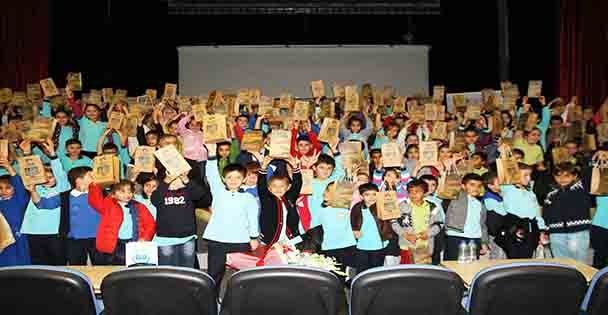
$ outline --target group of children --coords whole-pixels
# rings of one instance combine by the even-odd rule
[[[389,110],[378,113],[379,104],[363,99],[363,111],[346,113],[340,110],[344,100],[336,99],[336,117],[342,121],[339,139],[331,143],[320,142],[318,136],[321,123],[316,114],[296,120],[287,127],[292,131],[291,157],[272,158],[269,152],[274,127],[267,116],[246,110],[228,121],[228,140],[212,145],[206,144],[201,124],[191,112],[180,112],[174,100],[164,99],[140,119],[136,138],[127,137],[123,131],[107,127],[107,119],[113,111],[128,113],[127,102],[98,105],[79,100],[70,90],[68,104],[53,108],[45,99],[39,114],[56,119],[57,124],[47,141],[13,140],[9,156],[0,160],[0,212],[9,223],[15,242],[0,253],[0,266],[32,264],[58,265],[107,264],[125,264],[125,244],[136,241],[152,241],[159,246],[159,264],[196,267],[197,227],[195,208],[209,209],[211,216],[202,236],[208,246],[208,272],[218,284],[224,275],[227,254],[271,247],[275,244],[292,244],[301,250],[321,253],[361,272],[381,265],[439,263],[443,260],[456,260],[461,242],[475,242],[479,255],[489,255],[490,259],[535,257],[540,246],[550,248],[554,257],[569,257],[585,262],[590,245],[595,251],[593,265],[599,268],[608,265],[608,196],[591,196],[589,187],[595,152],[583,152],[579,137],[559,143],[547,138],[549,131],[565,129],[562,116],[553,115],[543,98],[531,105],[525,97],[521,99],[519,111],[500,113],[503,128],[497,137],[489,123],[492,112],[483,111],[479,118],[472,120],[461,114],[447,115],[446,121],[456,124],[450,132],[464,135],[464,147],[459,151],[446,139],[430,139],[431,122],[415,123],[407,113],[391,113],[391,101],[381,104]],[[170,174],[158,160],[154,172],[144,172],[132,167],[133,143],[158,148],[175,145],[192,168],[184,174]],[[92,159],[99,155],[114,155],[120,159],[121,181],[108,187],[95,184]],[[38,154],[47,164],[45,184],[24,186],[18,172],[17,157]],[[504,185],[499,179],[495,160],[508,150],[518,162],[518,181]],[[396,191],[400,216],[389,220],[380,219],[377,202],[378,192]],[[470,166],[460,177],[460,190],[455,198],[445,198],[440,192],[449,170],[465,162]],[[361,144],[363,165],[346,167],[338,145],[345,142]],[[244,133],[253,129],[263,130],[265,146],[258,152],[242,151],[240,146]],[[387,143],[398,143],[403,154],[402,167],[384,167],[381,147]],[[526,131],[517,130],[513,119],[522,111],[540,111],[538,126]],[[420,164],[419,142],[437,141],[438,160],[435,164]],[[335,207],[335,191],[345,180],[355,187],[349,207]],[[552,164],[551,149],[559,144],[568,147],[570,160]],[[21,119],[16,109],[5,103],[2,112],[5,123]],[[302,193],[304,170],[313,170],[311,193]],[[324,100],[317,97],[310,104],[318,109]],[[588,129],[594,127],[591,119],[583,122]],[[408,105],[417,103],[417,98],[407,98]],[[596,153],[595,158],[605,159],[605,155]]]

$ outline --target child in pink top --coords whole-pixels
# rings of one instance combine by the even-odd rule
[[[177,126],[177,133],[182,137],[183,143],[183,156],[187,159],[199,162],[207,160],[208,153],[203,141],[203,133],[201,129],[202,125],[201,122],[195,121],[193,118],[193,113],[180,119]]]

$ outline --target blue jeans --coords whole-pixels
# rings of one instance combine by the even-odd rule
[[[569,233],[551,233],[550,235],[551,249],[554,257],[558,258],[562,257],[571,258],[581,262],[586,262],[588,252],[590,245],[590,239],[589,230],[584,230],[584,231]]]
[[[189,241],[183,244],[174,245],[166,246],[159,246],[158,254],[159,256],[159,265],[167,265],[174,266],[187,267],[194,268],[195,264],[196,255],[195,250],[195,243],[196,239],[194,238]]]

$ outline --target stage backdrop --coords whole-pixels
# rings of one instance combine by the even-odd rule
[[[278,96],[285,91],[299,97],[311,97],[310,81],[322,79],[325,83],[326,95],[332,95],[331,88],[332,81],[340,84],[355,83],[359,85],[368,82],[380,87],[389,84],[396,88],[399,95],[411,95],[415,93],[428,93],[429,88],[428,63],[429,46],[345,46],[196,46],[178,47],[179,57],[179,93],[183,95],[198,96],[214,89],[221,89],[227,92],[235,92],[240,88],[261,88],[263,95]]]

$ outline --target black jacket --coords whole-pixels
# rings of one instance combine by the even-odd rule
[[[261,206],[260,219],[259,218],[262,241],[266,244],[270,246],[278,241],[283,224],[287,224],[286,234],[290,239],[299,236],[299,223],[300,221],[296,206],[296,201],[300,193],[302,185],[302,177],[299,169],[294,169],[291,187],[285,194],[282,199],[287,209],[287,222],[283,222],[283,217],[281,201],[268,190],[267,174],[266,170],[260,170],[257,184],[259,197]]]
[[[205,192],[198,182],[190,180],[186,187],[176,190],[169,190],[169,185],[160,180],[157,190],[152,194],[151,199],[152,204],[157,208],[157,235],[167,237],[184,237],[196,234],[196,224],[194,200],[200,200]]]
[[[569,186],[562,188],[561,187],[555,188],[548,193],[544,201],[544,208],[543,215],[546,225],[549,229],[549,233],[566,233],[582,231],[589,229],[591,223],[590,212],[592,205],[592,197],[580,179]]]

